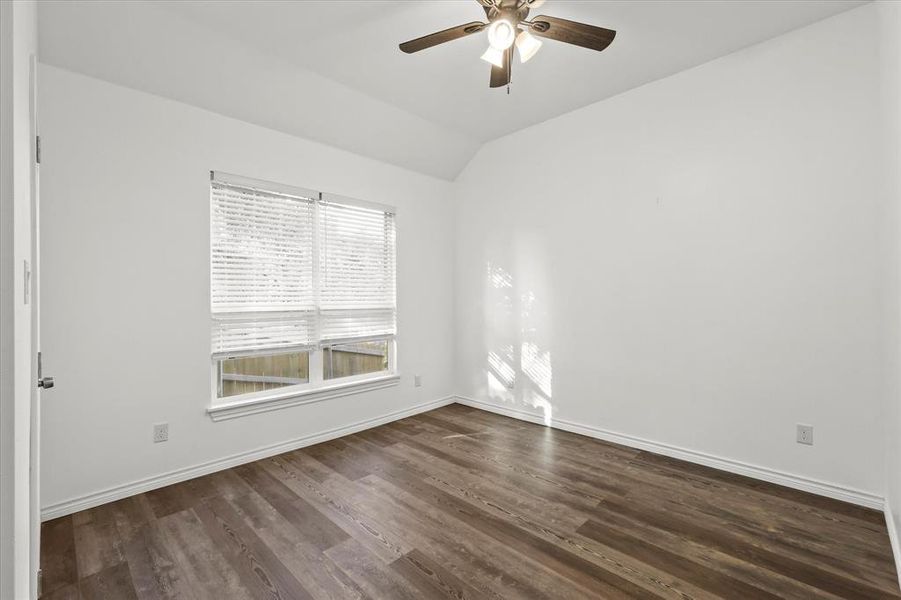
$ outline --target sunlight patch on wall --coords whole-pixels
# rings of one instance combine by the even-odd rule
[[[543,397],[537,394],[533,390],[526,393],[529,397],[526,401],[527,404],[541,412],[542,419],[545,426],[551,426],[553,421],[553,407],[549,399]]]
[[[526,407],[540,414],[545,424],[550,425],[553,419],[552,390],[553,371],[550,351],[542,348],[540,341],[543,337],[541,331],[545,316],[538,296],[533,289],[518,290],[516,277],[503,266],[487,261],[486,272],[484,312],[487,351],[483,370],[487,394],[490,399],[512,405]]]
[[[489,369],[504,386],[508,390],[513,388],[516,380],[516,371],[513,366],[514,357],[513,356],[512,346],[508,346],[508,348],[500,353],[492,351],[488,353],[487,360]]]
[[[488,276],[490,287],[497,289],[513,288],[513,282],[512,275],[500,267],[495,266],[494,267],[490,261],[487,264]]]
[[[546,398],[552,398],[552,369],[550,355],[549,351],[541,351],[535,342],[523,342],[521,346],[520,362],[521,366],[521,370]]]

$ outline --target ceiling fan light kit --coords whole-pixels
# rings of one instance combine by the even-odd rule
[[[614,39],[616,32],[612,30],[548,16],[539,16],[529,20],[529,11],[544,4],[544,0],[476,0],[485,11],[488,22],[474,22],[441,31],[400,44],[400,50],[409,54],[482,31],[487,29],[489,47],[480,58],[492,64],[490,87],[494,88],[508,86],[511,80],[511,65],[514,44],[523,64],[535,56],[543,44],[536,36],[559,41],[598,51],[604,50]]]
[[[503,50],[500,50],[490,45],[489,48],[481,55],[481,59],[494,65],[502,69],[505,54]]]
[[[517,35],[515,42],[520,57],[521,63],[525,63],[535,55],[541,47],[542,42],[530,34],[528,30],[523,30]]]
[[[491,23],[488,29],[488,40],[491,47],[502,51],[507,49],[513,44],[515,36],[515,28],[513,24],[505,18],[500,18]]]

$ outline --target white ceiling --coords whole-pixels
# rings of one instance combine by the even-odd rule
[[[39,10],[42,60],[344,148],[451,180],[484,142],[710,60],[865,3],[859,0],[548,1],[537,12],[616,29],[615,42],[602,54],[547,40],[538,55],[526,65],[514,64],[511,94],[488,87],[489,66],[478,58],[487,44],[481,33],[409,56],[399,51],[396,44],[443,28],[485,18],[476,0],[380,1],[156,0],[151,7],[139,2],[42,2]],[[320,89],[319,114],[287,109],[271,100],[262,100],[253,86],[230,86],[227,99],[209,89],[216,86],[210,71],[218,77],[244,78],[271,85],[279,78],[298,81],[297,86],[279,85],[280,103],[296,107],[298,102],[309,104],[310,88]],[[331,104],[357,116],[357,124],[321,116]]]
[[[476,0],[391,1],[314,1],[296,2],[248,1],[216,2],[190,0],[163,4],[278,56],[483,142],[710,60],[861,4],[855,1],[770,0],[744,1],[548,1],[533,14],[547,14],[615,29],[618,33],[613,45],[601,53],[551,41],[526,65],[514,64],[512,95],[488,87],[490,67],[478,58],[488,45],[482,33],[408,56],[398,50],[397,43],[442,29],[486,17]]]

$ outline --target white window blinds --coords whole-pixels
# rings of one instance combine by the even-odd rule
[[[218,358],[311,349],[326,343],[392,337],[395,333],[395,234],[393,210],[321,194],[216,173],[211,184],[211,263],[212,355]]]
[[[395,331],[395,230],[394,215],[387,211],[347,203],[339,199],[326,195],[320,207],[320,265],[321,289],[319,306],[321,310],[321,340],[332,341],[391,336]]]

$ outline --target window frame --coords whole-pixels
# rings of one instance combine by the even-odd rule
[[[215,327],[218,315],[232,315],[236,312],[213,311],[213,282],[212,256],[213,240],[213,210],[212,187],[214,183],[243,187],[270,193],[280,193],[314,199],[312,247],[316,330],[315,342],[308,347],[297,347],[296,352],[308,352],[308,382],[273,389],[222,397],[218,397],[219,387],[220,362],[226,359],[219,353],[214,353],[211,347],[209,356],[210,390],[210,404],[206,412],[216,421],[349,395],[399,384],[400,376],[397,367],[397,231],[394,223],[393,264],[395,330],[393,334],[352,337],[340,340],[322,340],[320,333],[322,308],[319,295],[321,267],[320,258],[320,239],[322,223],[320,212],[324,202],[333,202],[382,212],[396,216],[396,209],[391,206],[323,192],[216,171],[210,171],[210,235],[208,249],[210,256],[210,327]],[[330,379],[324,379],[323,362],[325,348],[339,344],[385,340],[388,357],[387,369],[373,372]],[[275,346],[270,353],[262,348],[252,354],[262,356],[281,353]]]

